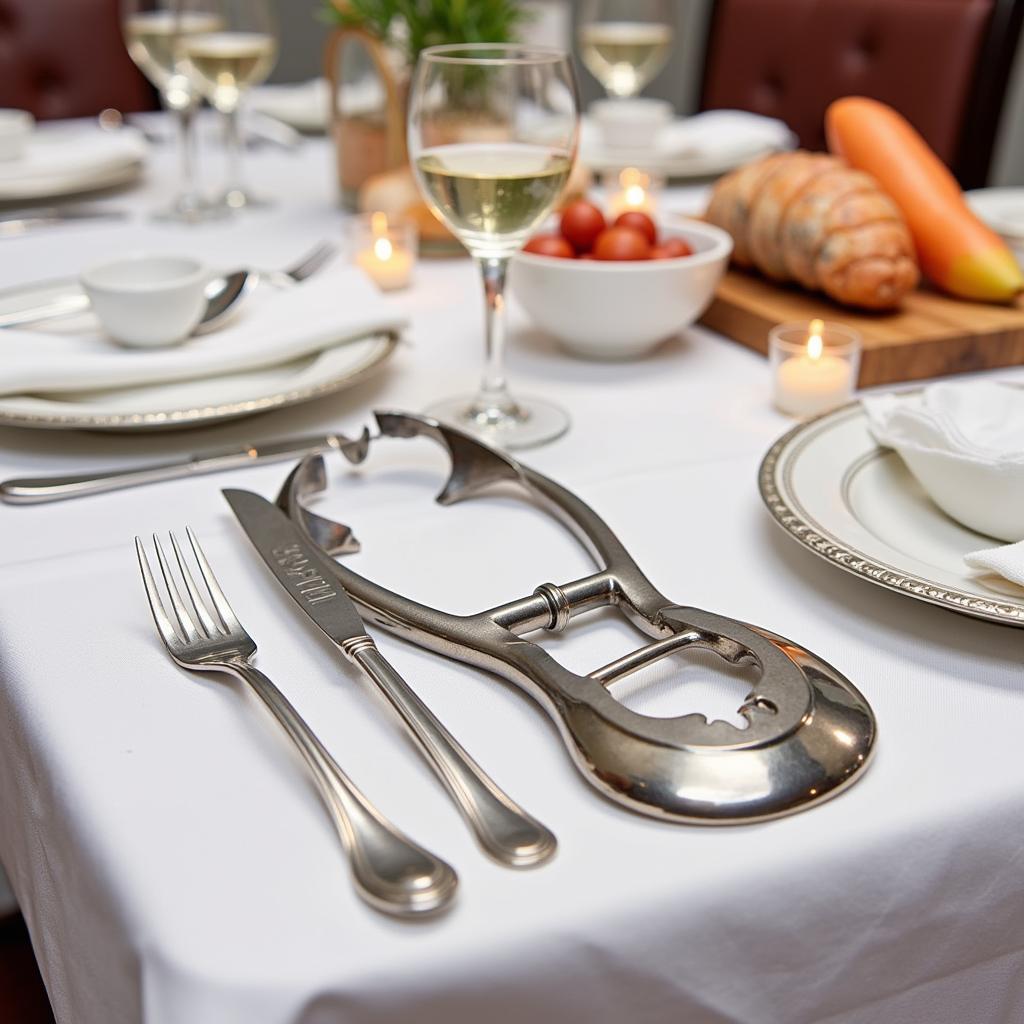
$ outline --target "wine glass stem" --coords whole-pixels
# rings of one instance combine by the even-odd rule
[[[480,387],[471,412],[473,418],[500,419],[517,412],[517,408],[508,391],[504,370],[505,328],[505,285],[508,263],[508,257],[481,257],[476,260],[482,272],[486,302],[485,317],[485,365]]]
[[[176,113],[178,125],[180,156],[181,190],[181,199],[187,203],[193,201],[197,196],[196,173],[196,144],[195,121],[196,107],[192,104],[177,107]]]
[[[236,193],[240,195],[244,194],[241,165],[242,161],[242,147],[241,126],[239,112],[238,104],[224,111],[227,155],[227,192],[229,196]]]

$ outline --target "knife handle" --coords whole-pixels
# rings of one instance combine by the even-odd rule
[[[553,856],[558,842],[551,832],[511,800],[475,762],[419,698],[379,651],[371,638],[365,636],[349,640],[342,649],[374,682],[400,717],[420,750],[445,786],[483,849],[501,863],[513,867],[529,867],[543,863]]]
[[[0,500],[12,504],[35,504],[109,492],[134,486],[176,479],[203,472],[230,467],[233,463],[224,457],[213,460],[195,460],[154,465],[131,470],[120,470],[88,474],[9,479],[0,483]],[[239,459],[249,460],[248,456],[238,455]]]

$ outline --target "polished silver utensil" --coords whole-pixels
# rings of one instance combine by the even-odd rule
[[[258,494],[236,489],[222,491],[244,531],[282,587],[343,654],[372,680],[397,714],[419,750],[448,791],[482,848],[499,862],[512,867],[532,867],[553,857],[557,844],[553,834],[509,798],[458,743],[377,649],[354,604],[333,575],[331,562],[309,542],[283,512]]]
[[[57,206],[53,207],[41,207],[7,212],[0,215],[0,238],[20,236],[35,229],[77,223],[119,221],[128,218],[129,213],[124,210],[110,208],[88,207]]]
[[[789,639],[723,615],[677,604],[655,589],[617,537],[590,507],[561,485],[464,432],[422,415],[382,411],[375,414],[379,438],[427,438],[437,443],[451,459],[451,472],[437,499],[442,506],[472,498],[496,485],[554,516],[584,547],[596,564],[594,573],[561,584],[542,582],[530,593],[475,613],[454,615],[406,598],[367,579],[342,563],[328,558],[325,586],[347,591],[368,621],[423,647],[493,672],[528,691],[555,721],[573,761],[587,781],[606,796],[635,811],[668,821],[719,824],[764,820],[815,806],[861,778],[875,748],[877,726],[871,707],[856,687],[830,664]],[[694,650],[708,650],[730,665],[748,665],[759,674],[739,712],[748,723],[744,729],[697,714],[659,719],[630,710],[608,691],[622,678],[663,658]],[[651,639],[642,647],[584,675],[567,669],[527,635],[542,630],[559,633],[576,617],[601,608],[619,611]],[[307,549],[321,548],[332,554],[359,549],[350,528],[307,510],[303,502],[326,486],[323,459],[314,455],[301,462],[284,486],[277,503],[300,528]],[[680,543],[708,543],[707,539],[680,534]],[[722,565],[728,570],[730,551],[722,548]],[[740,581],[745,567],[734,567]]]
[[[240,624],[221,589],[193,532],[188,528],[187,534],[210,604],[201,595],[174,534],[170,538],[185,594],[177,583],[158,538],[154,536],[156,556],[170,603],[170,615],[159,591],[140,538],[134,540],[149,605],[162,642],[176,663],[189,670],[226,672],[238,678],[254,691],[305,760],[350,859],[354,884],[359,895],[376,909],[399,916],[419,916],[443,909],[454,897],[458,877],[449,865],[402,834],[358,790],[280,690],[252,662],[257,645]]]
[[[0,500],[10,504],[37,504],[109,492],[136,486],[245,467],[258,463],[280,461],[333,450],[340,451],[352,461],[356,461],[369,436],[364,433],[363,438],[352,440],[341,434],[317,435],[226,448],[191,456],[184,460],[148,465],[132,469],[32,478],[13,478],[0,483]]]
[[[194,334],[206,333],[221,325],[228,316],[236,312],[241,302],[262,279],[277,287],[290,287],[306,280],[322,268],[337,253],[337,246],[330,242],[321,242],[293,265],[282,270],[239,270],[211,279],[206,288],[207,308]],[[76,281],[54,282],[54,287],[60,287],[60,293],[46,302],[0,314],[0,328],[26,326],[54,319],[77,315],[89,309],[89,300]]]

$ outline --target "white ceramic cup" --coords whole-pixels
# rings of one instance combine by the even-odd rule
[[[610,99],[595,101],[590,108],[590,112],[602,135],[605,145],[612,149],[631,150],[647,150],[653,148],[662,129],[673,120],[674,108],[668,101],[651,98],[635,98],[631,99]]]
[[[33,116],[27,111],[16,109],[0,109],[0,161],[9,161],[17,159],[23,155],[30,137],[34,129],[35,121]]]
[[[150,254],[137,254],[89,268],[81,273],[80,282],[90,300],[94,312],[109,335],[120,344],[131,347],[158,347],[179,343],[189,336],[199,323],[207,307],[205,288],[211,277],[210,271],[199,261],[190,257]]]

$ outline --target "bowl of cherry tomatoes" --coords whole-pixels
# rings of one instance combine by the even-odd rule
[[[591,358],[622,359],[640,355],[694,322],[710,303],[733,248],[730,235],[715,226],[681,218],[659,224],[644,212],[630,211],[609,220],[596,205],[582,200],[570,204],[541,234],[535,235],[513,259],[510,271],[510,292],[540,328],[554,336],[568,351]]]

